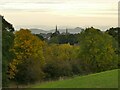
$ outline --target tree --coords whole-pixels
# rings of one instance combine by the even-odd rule
[[[73,70],[74,65],[73,67],[72,64],[77,61],[76,58],[76,47],[73,46],[69,44],[61,44],[59,45],[53,44],[51,45],[46,47],[45,54],[44,52],[45,56],[46,64],[44,70],[44,71],[46,74],[46,78],[49,79],[58,79],[60,77],[70,76],[74,74],[72,73],[78,72],[78,70],[74,71],[76,70]]]
[[[7,73],[9,62],[11,62],[11,61],[14,57],[13,53],[9,51],[12,47],[13,46],[14,38],[14,33],[13,35],[14,30],[13,26],[2,17],[2,85],[3,87],[7,87],[9,82],[8,78]]]
[[[39,34],[35,34],[38,38],[39,36],[39,40],[40,38],[43,42],[45,40],[43,36]]]
[[[2,17],[2,31],[6,31],[13,32],[15,31],[13,25],[7,21]]]
[[[118,61],[118,65],[120,68],[120,27],[115,27],[117,28],[111,28],[106,31],[106,33],[107,33],[113,37],[114,39],[115,37],[115,39],[118,43],[118,47],[116,51],[117,55],[118,53],[118,59],[119,57]]]
[[[80,41],[80,45],[79,56],[82,68],[86,71],[89,72],[96,72],[106,70],[112,69],[117,67],[117,56],[115,52],[115,51],[117,47],[116,47],[117,45],[115,40],[109,35],[104,33],[99,30],[92,27],[93,28],[88,28],[84,31],[81,34]]]
[[[115,28],[111,28],[106,31],[106,33],[107,33],[112,36],[117,40],[118,40],[118,36],[120,35],[119,31],[120,29],[119,27]]]
[[[11,63],[9,64],[9,68],[10,68],[8,72],[9,73],[9,77],[10,79],[15,78],[16,80],[17,81],[21,83],[29,83],[33,81],[40,80],[40,77],[41,79],[43,74],[42,70],[42,66],[43,67],[45,63],[43,54],[43,50],[44,42],[40,40],[37,36],[32,35],[30,31],[26,29],[21,29],[21,30],[16,32],[15,35],[14,45],[12,49],[10,50],[14,52],[15,56],[15,57]]]
[[[52,37],[51,38],[49,41],[49,43],[60,44],[68,44],[69,43],[71,45],[78,44],[78,40],[79,34],[69,34],[63,35],[62,34]]]

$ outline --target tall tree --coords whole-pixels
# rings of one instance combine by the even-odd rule
[[[26,83],[33,82],[37,80],[41,80],[39,79],[42,78],[43,75],[42,68],[43,67],[45,63],[43,54],[43,50],[44,42],[40,40],[37,36],[33,35],[32,35],[30,31],[26,29],[21,29],[21,30],[16,32],[15,35],[14,45],[12,49],[10,50],[14,52],[15,56],[15,57],[11,63],[9,65],[9,69],[8,74],[9,72],[9,78],[11,79],[15,77],[16,81],[18,81],[20,83]]]
[[[8,80],[9,82],[7,75],[8,66],[9,62],[13,59],[14,56],[12,52],[8,51],[12,48],[14,40],[14,36],[13,31],[14,33],[14,29],[12,25],[13,24],[11,24],[2,17],[2,86],[4,87],[8,86]]]
[[[92,27],[91,28],[87,28],[86,30],[81,33],[80,44],[80,49],[79,56],[81,63],[82,67],[88,72],[94,72],[106,70],[116,68],[117,66],[117,56],[115,52],[115,51],[117,47],[117,45],[115,39],[109,35],[104,33],[99,30]]]

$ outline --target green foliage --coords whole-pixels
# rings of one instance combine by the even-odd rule
[[[37,81],[41,81],[44,77],[45,76],[43,71],[42,70],[41,66],[39,65],[41,65],[41,61],[40,60],[36,58],[37,59],[33,58],[28,58],[28,59],[23,61],[21,65],[20,63],[17,67],[19,71],[17,72],[14,79],[17,81],[15,82],[18,82],[20,84],[24,84],[33,83]]]
[[[47,47],[44,54],[45,54],[46,65],[44,69],[44,71],[47,75],[46,78],[53,79],[51,78],[56,79],[58,79],[60,77],[70,76],[73,75],[74,72],[73,71],[72,62],[76,62],[76,57],[75,53],[76,55],[76,50],[77,48],[72,46],[69,44],[62,44],[60,45],[53,45],[47,46]],[[76,71],[77,73],[77,70]]]
[[[59,43],[57,35],[56,37],[52,37],[48,42],[48,43],[57,44]]]
[[[80,49],[79,56],[81,63],[82,68],[86,71],[89,72],[96,72],[100,71],[107,70],[115,68],[117,68],[117,56],[115,52],[115,51],[117,47],[117,45],[114,39],[115,38],[113,38],[109,35],[104,33],[97,29],[91,28],[87,28],[86,30],[81,33],[80,44]],[[115,46],[116,44],[116,48]]]
[[[52,61],[48,63],[44,69],[44,71],[46,74],[45,80],[46,79],[57,79],[61,77],[70,76],[72,75],[72,70],[69,62],[68,61],[64,61],[54,60],[56,61]]]
[[[116,52],[118,55],[118,65],[120,68],[120,58],[119,60],[120,56],[120,28],[118,27],[116,28],[111,28],[105,32],[107,33],[113,37],[114,39],[115,37],[115,39],[118,43],[118,47],[116,51]]]
[[[37,37],[43,41],[45,40],[42,35],[38,34],[35,34]]]
[[[13,32],[14,30],[14,28],[12,24],[8,22],[3,18],[2,19],[2,31],[6,31]]]
[[[10,49],[13,45],[14,40],[14,36],[13,32],[14,30],[13,26],[9,23],[3,18],[2,19],[2,85],[3,87],[7,87],[9,83],[8,77],[7,74],[8,66],[9,62],[13,59],[14,56],[12,52],[9,51]]]
[[[120,28],[119,27],[115,28],[111,28],[105,32],[112,36],[117,40],[120,39],[118,37],[120,34],[119,32]]]
[[[79,34],[69,34],[63,35],[62,34],[52,37],[51,38],[49,41],[49,43],[60,44],[65,44],[69,43],[71,45],[77,44],[78,42],[78,40]]]

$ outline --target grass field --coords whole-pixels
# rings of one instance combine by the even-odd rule
[[[37,85],[32,86],[32,88],[117,88],[118,86],[118,70],[111,70],[109,71],[102,72],[100,73],[92,74],[84,76],[80,76],[73,78],[65,80],[54,81],[40,84],[35,84]]]

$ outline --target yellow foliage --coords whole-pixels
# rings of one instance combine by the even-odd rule
[[[41,65],[44,64],[43,48],[43,47],[45,44],[45,42],[41,41],[39,38],[32,34],[31,33],[28,29],[21,29],[21,30],[16,32],[15,34],[14,45],[12,49],[10,49],[14,52],[15,56],[15,59],[9,64],[10,70],[8,72],[10,73],[9,77],[10,75],[10,78],[14,78],[14,77],[17,72],[17,68],[16,68],[18,64],[21,64],[19,63],[24,61],[22,60],[27,60],[27,59],[32,57],[36,58],[40,58],[38,59],[41,60]]]

